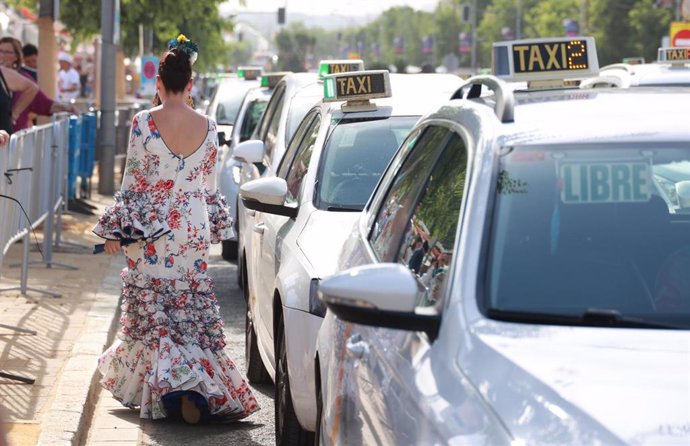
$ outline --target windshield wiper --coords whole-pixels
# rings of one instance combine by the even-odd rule
[[[619,311],[612,309],[605,309],[589,308],[580,315],[556,314],[533,312],[526,312],[510,310],[509,311],[494,309],[489,309],[486,314],[491,318],[513,322],[560,325],[570,325],[604,327],[643,328],[680,329],[688,329],[689,327],[681,326],[658,321],[648,320],[622,315]]]
[[[325,209],[328,211],[343,212],[359,212],[363,209],[361,208],[350,208],[346,206],[329,206]]]
[[[326,211],[346,212],[359,212],[363,209],[361,208],[354,208],[343,206],[328,206]]]

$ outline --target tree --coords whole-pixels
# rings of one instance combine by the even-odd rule
[[[631,27],[635,36],[645,36],[645,38],[637,40],[633,42],[634,53],[629,56],[643,56],[647,60],[655,60],[657,55],[657,51],[661,44],[661,40],[664,35],[667,35],[673,16],[672,10],[667,8],[657,8],[655,0],[641,0],[632,9],[629,14]]]
[[[158,0],[154,2],[143,0],[121,0],[120,9],[120,31],[124,53],[131,54],[137,53],[140,23],[153,31],[153,48],[163,53],[167,41],[182,33],[198,43],[200,50],[199,57],[195,67],[202,70],[224,61],[225,45],[222,35],[222,30],[232,30],[232,23],[220,17],[218,7],[222,0]],[[90,0],[60,0],[60,18],[78,39],[87,39],[100,33],[100,1]]]

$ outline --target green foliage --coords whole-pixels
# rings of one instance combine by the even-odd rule
[[[276,35],[275,42],[278,49],[278,70],[298,72],[306,70],[307,57],[312,56],[316,45],[317,37],[316,31],[306,29],[303,24],[297,23],[283,29]]]
[[[639,36],[649,36],[649,38],[639,39],[633,43],[633,52],[630,56],[643,56],[647,60],[654,60],[657,55],[657,51],[660,46],[660,41],[663,36],[668,34],[673,15],[672,10],[665,8],[658,8],[654,6],[655,0],[640,0],[632,9],[629,14],[631,26],[634,35]]]
[[[122,44],[126,54],[137,54],[139,39],[139,24],[143,24],[146,30],[153,30],[153,47],[156,52],[162,53],[168,40],[182,33],[196,42],[200,46],[199,58],[195,65],[196,70],[204,70],[218,63],[229,63],[225,58],[227,53],[225,44],[222,38],[222,30],[232,30],[232,23],[219,16],[218,7],[222,0],[158,0],[154,1],[138,0],[120,0],[120,29]],[[86,40],[100,32],[101,2],[92,0],[60,0],[60,20],[65,23],[78,40]]]

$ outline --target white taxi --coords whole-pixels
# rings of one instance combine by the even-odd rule
[[[394,157],[344,245],[336,274],[320,280],[319,295],[329,307],[317,340],[316,370],[318,418],[317,434],[319,444],[506,444],[690,444],[690,280],[690,215],[669,205],[666,188],[656,181],[657,170],[686,165],[690,159],[690,129],[687,118],[690,89],[645,88],[583,90],[572,88],[555,89],[554,79],[597,74],[596,48],[591,37],[494,43],[495,73],[507,80],[527,81],[531,89],[517,92],[497,76],[480,76],[469,79],[462,99],[453,100],[420,120]],[[690,190],[678,187],[679,206],[690,207]],[[489,88],[495,94],[480,97],[478,85]],[[690,169],[685,171],[685,184],[690,184]]]
[[[222,153],[221,164],[219,171],[219,189],[227,201],[231,216],[235,222],[236,233],[235,238],[222,241],[222,257],[226,260],[232,260],[237,258],[238,244],[238,202],[237,202],[239,187],[241,180],[241,162],[232,156],[235,148],[238,144],[249,139],[256,128],[277,83],[287,72],[263,73],[260,78],[260,86],[252,88],[246,92],[238,111],[230,134],[219,134],[220,143],[227,145],[228,149]]]
[[[326,308],[315,296],[319,279],[334,272],[338,253],[351,227],[393,155],[421,114],[432,107],[448,100],[463,82],[459,77],[451,75],[391,75],[386,71],[359,71],[326,76],[323,83],[323,102],[309,111],[297,130],[279,166],[275,177],[263,178],[241,185],[240,193],[244,207],[257,211],[252,233],[252,257],[247,259],[248,328],[250,349],[247,358],[249,370],[265,367],[275,383],[276,433],[278,444],[302,444],[310,442],[316,419],[313,370],[315,340]]]
[[[657,61],[653,63],[620,63],[602,67],[598,76],[587,79],[582,82],[581,88],[621,87],[623,88],[643,86],[690,86],[690,48],[668,47],[659,49]]]
[[[362,70],[364,66],[361,59],[351,60],[324,60],[320,62],[319,74],[309,73],[290,74],[279,81],[262,117],[250,140],[243,142],[233,149],[233,158],[241,163],[240,176],[240,185],[257,178],[273,176],[289,142],[308,110],[322,98],[323,89],[321,80],[326,74]],[[254,220],[254,212],[245,210],[242,203],[238,200],[237,221],[236,229],[238,240],[238,284],[243,290],[246,279],[246,259],[251,257],[251,246],[247,241],[251,239],[251,234],[244,230]]]

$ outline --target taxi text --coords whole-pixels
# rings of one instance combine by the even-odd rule
[[[650,197],[651,180],[649,164],[641,162],[630,162],[628,163],[597,163],[593,164],[579,163],[567,163],[560,166],[560,177],[562,181],[561,199],[564,203],[629,202],[637,202],[648,201]]]
[[[513,46],[514,71],[520,73],[552,71],[582,70],[588,68],[587,51],[587,43],[583,40],[575,40],[566,42],[545,42],[516,45]]]

